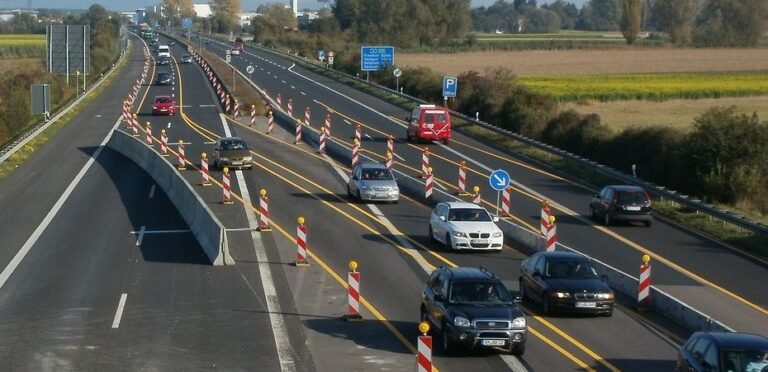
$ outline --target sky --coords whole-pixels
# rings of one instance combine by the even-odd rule
[[[134,0],[130,1],[120,0],[2,0],[0,3],[0,8],[47,8],[70,9],[86,9],[92,4],[97,3],[110,10],[120,11],[123,10],[134,10],[148,5],[160,3],[162,0]],[[280,2],[288,3],[288,0],[283,1],[267,0],[241,0],[244,10],[255,10],[259,5]],[[314,9],[322,8],[323,4],[313,0],[299,0],[299,8],[303,9],[307,8]],[[489,6],[493,4],[496,0],[471,0],[471,7]],[[575,3],[577,7],[581,7],[587,0],[567,0],[565,1]],[[538,5],[554,1],[555,0],[537,0]],[[199,0],[195,2],[203,2]],[[505,0],[510,2],[513,0]]]

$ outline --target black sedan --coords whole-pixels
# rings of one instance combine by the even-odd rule
[[[695,332],[679,350],[675,371],[733,371],[756,372],[768,372],[768,338],[758,335],[743,333],[705,332]]]
[[[630,222],[642,222],[646,227],[650,227],[653,221],[650,195],[641,187],[628,185],[610,185],[603,188],[599,194],[594,195],[590,203],[590,214],[593,220],[602,219],[602,222],[607,226],[619,221]]]
[[[159,72],[157,75],[156,81],[156,85],[169,85],[171,82],[172,78],[170,73],[166,72]]]
[[[540,252],[533,255],[522,263],[519,284],[521,297],[530,299],[541,304],[544,313],[549,314],[557,312],[587,313],[600,314],[611,316],[613,311],[614,301],[614,294],[606,282],[598,274],[587,257],[572,252]]]

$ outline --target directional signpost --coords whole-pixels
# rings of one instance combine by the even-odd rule
[[[491,173],[489,179],[489,183],[492,188],[497,191],[496,216],[499,216],[499,203],[500,193],[510,185],[511,179],[510,175],[506,171],[498,169]]]
[[[231,61],[231,52],[230,50],[226,50],[226,57],[225,59],[227,63],[230,63]]]
[[[399,91],[399,78],[402,74],[402,70],[398,68],[396,68],[393,70],[393,74],[396,78],[396,91]]]
[[[369,80],[369,71],[378,71],[384,69],[388,69],[395,65],[395,55],[393,46],[361,46],[361,70],[366,72],[366,80]]]
[[[246,68],[246,70],[249,75],[249,80],[252,80],[251,75],[255,70],[255,69],[252,65],[248,65]]]

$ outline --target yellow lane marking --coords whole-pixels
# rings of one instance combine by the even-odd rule
[[[529,325],[528,329],[530,333],[543,341],[551,347],[556,350],[569,359],[577,365],[587,371],[596,371],[583,361],[568,351],[564,349],[558,344],[535,329]]]
[[[535,315],[530,315],[535,319],[540,322],[545,326],[559,335],[586,353],[591,357],[601,364],[602,364],[612,371],[615,372],[619,372],[620,370],[599,355],[595,353],[589,348],[578,341],[574,339],[569,335],[545,319],[539,316]]]

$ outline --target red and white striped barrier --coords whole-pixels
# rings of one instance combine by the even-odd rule
[[[269,135],[271,135],[273,131],[274,127],[274,117],[272,112],[271,109],[268,113],[267,132],[265,132]]]
[[[200,166],[202,182],[201,183],[202,186],[210,186],[211,184],[209,177],[209,175],[208,162],[207,155],[204,151],[201,155],[201,168]]]
[[[271,231],[269,222],[268,205],[268,198],[266,189],[260,189],[259,212],[259,231]]]
[[[511,187],[508,187],[503,190],[502,191],[501,205],[502,215],[501,217],[510,217],[512,216],[510,211],[511,205]]]
[[[185,149],[184,144],[182,140],[179,140],[178,145],[178,162],[177,169],[181,171],[182,170],[186,170],[186,162]]]
[[[423,178],[427,178],[428,176],[428,168],[430,167],[429,162],[429,149],[426,147],[423,148],[422,159],[422,173],[421,177]]]
[[[296,119],[295,135],[295,139],[294,144],[298,144],[302,143],[302,124],[300,119]]]
[[[546,241],[545,245],[546,251],[555,251],[557,239],[555,217],[556,216],[550,215],[548,219],[548,223],[546,235]]]
[[[360,273],[356,270],[358,266],[356,261],[353,260],[349,262],[350,273],[348,271],[348,302],[347,311],[343,318],[348,321],[361,321],[362,319],[359,308],[360,304],[360,282],[361,278]]]
[[[326,129],[323,125],[320,130],[320,136],[318,148],[317,152],[321,154],[325,154],[326,138]]]
[[[481,204],[481,199],[480,190],[479,186],[474,186],[473,189],[472,199],[472,203],[479,204],[477,205]]]
[[[543,200],[542,203],[541,213],[540,220],[540,231],[542,235],[542,236],[546,236],[548,222],[551,212],[548,200]]]
[[[161,136],[160,140],[161,148],[161,156],[168,156],[168,145],[167,143],[168,139],[167,134],[165,129],[161,129]]]
[[[146,134],[146,139],[147,145],[152,146],[153,146],[152,135],[151,123],[150,122],[146,122],[145,132]]]
[[[227,113],[231,113],[231,106],[230,97],[231,96],[227,95],[225,97],[225,109]]]
[[[137,118],[136,114],[134,114],[132,120],[132,136],[137,138],[140,136],[139,131],[139,127],[140,125]]]
[[[649,255],[643,255],[642,259],[642,263],[640,267],[640,273],[638,287],[638,307],[641,309],[646,309],[650,307],[651,297],[650,298],[651,275],[651,270],[650,259],[651,259]]]
[[[250,120],[250,126],[252,126],[255,124],[256,118],[256,114],[255,105],[251,105]]]
[[[276,102],[278,106],[282,107],[282,97],[280,93],[278,93],[278,95],[276,97]]]
[[[292,99],[289,99],[287,105],[287,112],[289,117],[293,118],[293,103]]]
[[[296,244],[297,242],[297,253],[296,260],[294,265],[298,267],[305,267],[309,266],[307,259],[307,231],[305,223],[305,220],[302,216],[297,219],[298,224],[297,229]]]
[[[361,143],[362,139],[362,127],[359,123],[356,127],[355,132],[355,137],[354,137],[357,141]]]
[[[231,200],[231,191],[230,180],[231,176],[230,176],[228,167],[224,167],[223,172],[222,182],[223,186],[222,188],[223,192],[222,197],[222,204],[234,204]]]
[[[421,322],[418,327],[422,334],[418,336],[417,347],[418,352],[417,359],[417,372],[432,372],[432,336],[428,335],[429,325],[427,322]]]
[[[465,161],[462,160],[459,167],[457,192],[458,195],[468,195],[467,191],[466,190],[466,168]]]
[[[235,99],[234,102],[234,110],[233,115],[234,119],[238,119],[237,118],[239,114],[239,103],[237,99]]]
[[[304,121],[305,125],[310,126],[310,121],[311,111],[310,107],[306,107],[304,113]]]
[[[392,153],[388,151],[386,155],[386,165],[387,169],[391,171],[392,170],[393,162],[393,157]]]
[[[429,200],[432,196],[433,190],[433,180],[432,167],[428,168],[428,175],[425,182],[425,199]]]
[[[327,114],[325,118],[324,125],[326,129],[326,133],[330,138],[331,130],[331,118],[330,114]]]
[[[389,135],[387,141],[387,151],[390,153],[394,154],[394,137],[391,135]]]
[[[351,160],[351,166],[354,168],[359,162],[359,140],[355,139],[353,144]]]

